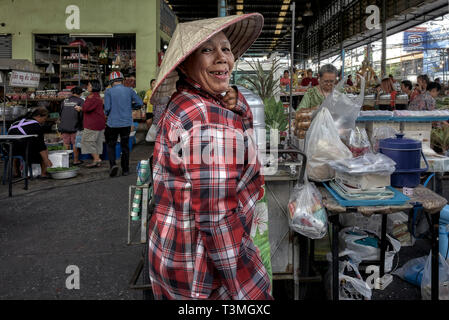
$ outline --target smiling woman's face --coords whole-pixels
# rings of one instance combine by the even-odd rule
[[[209,93],[215,95],[225,92],[228,89],[230,77],[234,64],[234,57],[232,53],[230,44],[227,38],[223,32],[220,32],[202,45],[187,58],[180,68],[188,77],[195,81],[205,90]]]

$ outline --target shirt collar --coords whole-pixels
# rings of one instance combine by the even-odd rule
[[[223,106],[222,96],[220,95],[215,95],[217,96],[212,95],[203,89],[200,84],[195,81],[189,78],[185,78],[180,80],[177,84],[177,88],[184,87],[192,89],[197,93],[201,95],[206,98],[214,100],[218,104],[222,105]]]

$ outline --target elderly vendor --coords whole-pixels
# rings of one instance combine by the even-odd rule
[[[253,128],[251,110],[242,94],[234,87],[228,86],[235,60],[245,52],[257,38],[262,29],[263,17],[257,13],[237,16],[230,16],[178,24],[165,55],[151,98],[153,105],[166,96],[171,97],[164,114],[159,122],[153,157],[155,210],[149,222],[149,237],[148,241],[149,271],[154,297],[158,299],[230,299],[237,300],[272,299],[270,279],[259,250],[254,244],[251,234],[256,202],[263,194],[263,177],[260,171],[260,163],[251,154],[251,135],[246,133]]]
[[[312,108],[320,106],[324,100],[333,90],[338,72],[334,66],[330,64],[326,64],[321,67],[319,71],[319,85],[311,88],[305,93],[297,109],[308,108]]]

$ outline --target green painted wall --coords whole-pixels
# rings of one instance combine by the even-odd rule
[[[149,85],[150,79],[157,76],[157,53],[160,49],[160,37],[168,37],[159,30],[159,20],[160,4],[159,0],[23,0],[0,0],[0,23],[6,23],[4,27],[0,27],[0,33],[12,33],[12,55],[14,59],[27,59],[33,62],[34,54],[34,34],[81,33],[131,33],[136,34],[136,58],[137,67],[136,82],[137,90],[145,90]],[[79,7],[80,13],[80,30],[67,30],[66,25],[66,20],[69,16],[66,12],[66,6],[75,5]]]

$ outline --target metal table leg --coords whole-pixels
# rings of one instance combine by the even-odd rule
[[[379,276],[383,278],[385,271],[385,259],[386,245],[387,243],[386,238],[387,220],[387,216],[386,214],[382,214],[381,238],[380,263],[380,267]]]
[[[334,301],[339,301],[339,279],[338,275],[339,269],[339,248],[338,235],[339,229],[338,227],[339,215],[338,213],[329,217],[332,224],[332,296]]]
[[[8,159],[9,157],[7,172],[8,172],[9,188],[9,197],[12,197],[12,187],[13,183],[12,178],[13,165],[12,160],[13,162],[12,153],[12,143],[8,142],[9,148],[9,152]]]
[[[431,282],[431,300],[435,301],[439,299],[439,224],[440,212],[432,215],[432,256],[431,267],[432,271]]]
[[[27,190],[28,190],[28,170],[29,162],[28,164],[29,158],[29,139],[26,139],[25,159],[25,185],[24,189]]]

